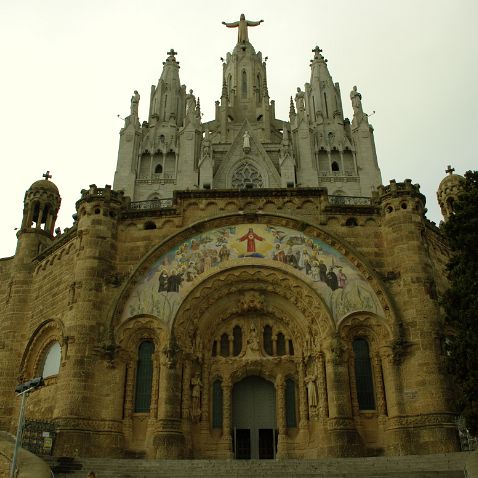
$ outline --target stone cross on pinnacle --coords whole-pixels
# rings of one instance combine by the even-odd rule
[[[319,57],[321,52],[323,51],[318,45],[311,51],[314,52],[316,57]]]
[[[51,172],[49,171],[45,171],[47,172],[43,174],[42,177],[46,178],[44,179],[48,181],[48,179],[52,178],[52,175],[48,174]]]
[[[450,166],[452,165],[448,165],[447,168],[447,169],[448,170],[444,171],[450,175],[456,170]]]
[[[166,53],[170,56],[173,56],[174,57],[177,53],[172,47],[171,50],[168,52]]]

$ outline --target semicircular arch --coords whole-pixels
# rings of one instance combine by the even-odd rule
[[[234,267],[246,261],[255,261],[255,265],[272,267],[296,276],[302,275],[302,280],[318,289],[318,294],[330,309],[337,323],[353,312],[367,311],[393,322],[394,315],[392,305],[378,275],[363,257],[344,241],[311,224],[278,214],[256,214],[245,217],[236,213],[222,215],[197,222],[183,229],[159,244],[146,255],[123,286],[118,300],[113,306],[110,325],[113,330],[121,321],[138,314],[149,314],[157,316],[170,326],[182,303],[199,277],[205,278],[211,269],[222,270]],[[141,288],[146,284],[144,297]]]

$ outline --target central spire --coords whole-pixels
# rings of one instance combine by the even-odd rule
[[[242,13],[240,16],[240,20],[235,22],[229,23],[223,21],[222,24],[229,28],[238,28],[238,43],[244,43],[249,42],[248,35],[248,27],[250,26],[252,27],[260,25],[264,20],[255,21],[247,20],[245,19],[245,15]]]

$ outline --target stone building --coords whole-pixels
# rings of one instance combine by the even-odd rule
[[[242,18],[225,26],[238,29],[238,43],[223,61],[221,94],[212,121],[203,122],[198,98],[180,82],[176,51],[169,51],[157,87],[152,85],[147,122],[138,117],[139,92],[135,92],[122,130],[113,188],[93,185],[81,191],[73,226],[62,233],[53,233],[61,195],[47,173],[27,190],[15,256],[0,261],[2,312],[0,324],[0,429],[13,431],[19,409],[14,390],[18,382],[43,374],[46,384],[28,398],[27,419],[52,422],[56,432],[52,453],[61,456],[145,456],[149,458],[300,458],[439,453],[459,449],[447,378],[443,372],[441,343],[444,335],[438,299],[447,286],[444,270],[449,253],[440,230],[425,218],[425,198],[411,179],[383,186],[376,156],[373,133],[356,87],[349,93],[354,113],[352,121],[344,117],[339,84],[334,82],[318,46],[312,52],[310,81],[291,98],[289,120],[276,119],[274,102],[268,94],[266,63],[249,41],[248,28],[261,24]],[[450,172],[439,193],[445,213],[461,180]]]

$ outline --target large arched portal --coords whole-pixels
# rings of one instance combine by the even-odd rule
[[[362,412],[357,398],[353,344],[356,339],[368,340],[370,326],[377,335],[384,328],[391,310],[372,274],[364,275],[362,266],[319,238],[319,232],[311,229],[307,232],[263,224],[237,224],[226,227],[208,229],[187,238],[146,261],[124,292],[113,318],[120,328],[135,318],[147,315],[166,331],[162,345],[157,348],[159,369],[152,394],[148,428],[151,456],[158,458],[192,457],[212,459],[334,456],[360,453],[363,447],[357,424],[367,431],[366,446],[375,447],[381,439],[379,424],[383,422],[386,410],[382,362],[376,342],[368,341],[373,403],[375,409]]]
[[[274,459],[275,449],[276,412],[275,395],[275,388],[272,383],[258,376],[249,376],[234,385],[232,393],[232,421],[234,433],[234,453],[236,459]]]

